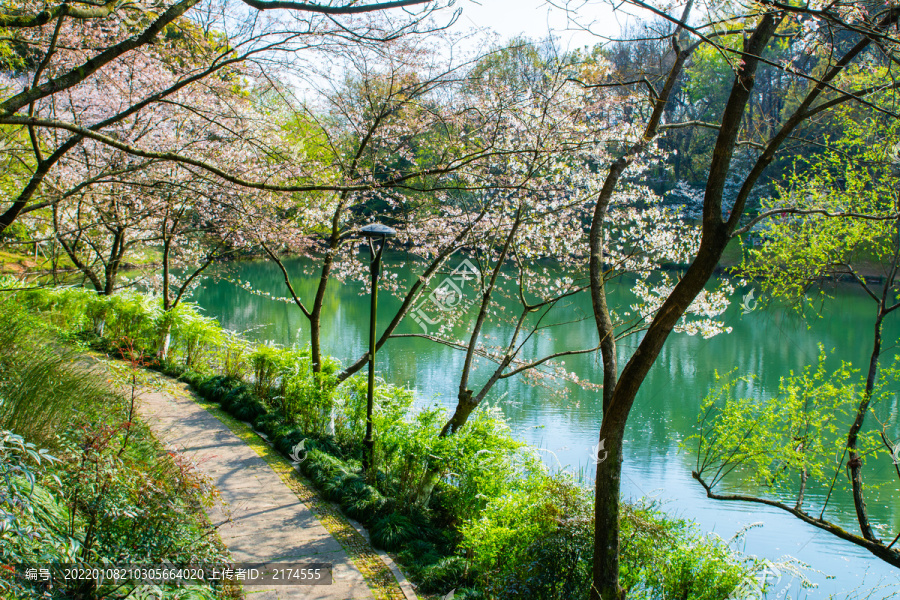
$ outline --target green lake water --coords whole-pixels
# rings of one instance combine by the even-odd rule
[[[673,333],[642,388],[630,417],[623,474],[623,493],[627,498],[650,497],[661,503],[668,512],[697,521],[700,527],[728,539],[743,526],[762,524],[748,531],[740,550],[773,560],[791,554],[823,573],[810,572],[819,589],[801,592],[786,574],[769,597],[826,598],[832,593],[838,598],[900,598],[900,572],[859,549],[776,509],[760,505],[709,500],[691,475],[696,456],[679,443],[694,432],[700,403],[717,372],[738,371],[759,377],[749,394],[760,398],[777,389],[780,377],[817,361],[819,343],[835,351],[830,364],[845,360],[861,367],[867,363],[872,341],[873,302],[852,288],[836,289],[821,318],[805,320],[779,309],[759,309],[744,315],[738,305],[745,290],[740,290],[723,319],[734,331],[708,339]],[[518,437],[541,448],[549,465],[591,474],[590,458],[598,437],[600,394],[570,385],[566,395],[513,378],[500,383],[488,398],[501,409]],[[192,299],[229,329],[242,332],[252,339],[288,345],[309,343],[309,324],[296,306],[252,294],[227,281],[207,281]],[[416,389],[419,403],[454,406],[464,353],[427,340],[409,338],[390,341],[377,356],[377,371],[386,381]],[[366,351],[369,311],[367,289],[360,282],[332,283],[328,291],[322,326],[325,352],[348,364]],[[535,338],[526,349],[526,355],[537,356],[568,348],[591,347],[597,336],[590,319],[590,302],[586,295],[558,308],[551,317],[568,323]],[[890,461],[881,461],[877,467],[867,465],[866,480],[885,483],[881,489],[868,492],[867,499],[872,519],[887,526],[885,533],[900,530],[900,486]],[[230,264],[229,275],[279,297],[287,295],[279,268],[268,262]],[[603,371],[596,354],[568,357],[565,365],[582,379],[599,382]],[[288,261],[298,296],[312,299],[317,279],[303,272],[303,260]],[[900,339],[900,314],[886,322],[884,365],[890,362]],[[852,504],[844,498],[830,504],[830,516],[855,531]],[[386,324],[400,301],[383,292],[379,305],[379,323]],[[386,273],[410,274],[400,255],[394,255],[386,266]],[[610,295],[614,301],[625,307],[631,298],[624,284]],[[501,340],[511,326],[494,324],[485,333]],[[423,330],[409,317],[399,330],[407,334]],[[878,412],[898,414],[896,395]],[[631,337],[620,344],[623,357],[639,340]],[[822,495],[811,490],[805,504],[814,507]],[[476,372],[475,385],[488,371],[483,367]],[[441,314],[431,309],[429,319],[439,322]]]

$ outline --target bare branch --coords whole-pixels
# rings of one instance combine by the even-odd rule
[[[804,215],[819,214],[829,218],[855,218],[876,221],[896,220],[900,215],[896,214],[886,215],[874,215],[862,213],[850,212],[835,212],[824,209],[803,209],[795,208],[781,208],[769,210],[761,213],[742,228],[735,230],[730,237],[736,237],[748,232],[760,222],[770,217],[774,216],[790,214],[795,215]]]

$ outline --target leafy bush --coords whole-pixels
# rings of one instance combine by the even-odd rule
[[[449,556],[441,559],[421,571],[419,576],[420,580],[419,589],[426,593],[435,593],[444,594],[460,586],[467,578],[467,561],[459,556]]]
[[[630,595],[639,599],[661,598],[665,599],[722,600],[729,598],[736,588],[754,567],[753,561],[744,565],[735,551],[718,537],[701,535],[693,523],[669,517],[652,504],[623,505],[621,521],[621,570],[622,582],[633,590]]]
[[[196,370],[204,367],[208,360],[216,356],[225,339],[224,334],[217,321],[213,318],[201,315],[195,310],[184,312],[182,319],[173,326],[173,333],[176,341],[173,347],[177,348],[186,368]]]
[[[222,368],[223,374],[227,377],[244,380],[248,374],[249,358],[249,353],[252,345],[232,331],[224,331],[224,342],[219,350],[219,357]]]
[[[478,587],[497,597],[513,599],[550,599],[587,598],[591,582],[590,566],[593,555],[593,517],[590,493],[563,476],[535,477],[521,488],[489,502],[478,518],[468,522],[462,527],[463,546],[472,555],[471,567]],[[734,550],[716,538],[700,536],[691,523],[669,518],[653,506],[622,504],[620,578],[629,598],[644,600],[726,600],[753,567],[741,563]]]
[[[186,565],[198,556],[219,557],[194,515],[200,506],[211,502],[214,488],[208,479],[196,472],[194,465],[176,452],[163,452],[145,429],[131,438],[128,446],[123,436],[128,425],[84,424],[65,433],[61,456],[64,465],[57,474],[62,483],[63,494],[71,512],[78,511],[84,522],[80,559],[94,563],[106,559],[135,563],[159,563],[167,561]]]
[[[345,490],[342,508],[349,517],[365,524],[380,516],[386,504],[385,498],[373,487],[363,482],[351,482]]]
[[[389,551],[399,550],[406,544],[418,537],[418,531],[410,519],[402,514],[394,513],[380,517],[374,521],[370,529],[371,539],[374,545]]]
[[[158,302],[153,302],[149,297],[135,293],[121,293],[116,295],[107,297],[99,296],[92,300],[92,306],[105,304],[106,336],[115,341],[132,340],[134,344],[146,348],[152,348],[156,345],[157,337],[157,322],[160,318],[161,308]]]
[[[52,484],[52,479],[45,476],[44,469],[57,460],[44,450],[40,450],[20,436],[6,430],[0,430],[0,558],[6,563],[30,563],[73,560],[79,543],[61,532],[69,518],[68,512],[57,503],[44,485],[45,480]]]
[[[377,463],[386,476],[382,492],[395,497],[408,506],[415,505],[425,506],[432,497],[432,489],[439,488],[441,497],[438,501],[451,525],[459,524],[483,508],[488,498],[499,496],[518,480],[542,469],[539,459],[531,452],[524,451],[524,443],[514,439],[499,410],[484,408],[474,413],[465,427],[454,435],[441,438],[439,433],[448,416],[443,406],[426,409],[404,418],[412,401],[412,393],[396,388],[389,394],[385,393],[379,399],[380,410],[375,420]]]
[[[253,373],[255,390],[258,396],[265,397],[271,395],[278,374],[281,369],[281,354],[278,348],[265,344],[259,344],[249,353],[248,358]]]
[[[283,398],[283,409],[288,418],[299,425],[306,431],[310,433],[325,433],[330,423],[331,417],[333,391],[336,383],[333,377],[326,373],[314,376],[310,373],[295,373],[285,376]]]

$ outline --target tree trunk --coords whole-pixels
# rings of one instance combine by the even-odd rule
[[[110,296],[114,293],[120,265],[126,249],[125,242],[125,229],[120,227],[116,231],[114,238],[113,246],[110,252],[110,258],[105,269],[105,280],[102,295]]]
[[[158,353],[159,358],[164,361],[168,359],[168,354],[170,349],[171,339],[171,323],[167,322],[161,336],[160,347]]]
[[[339,231],[336,225],[330,241],[329,248],[324,259],[316,294],[310,314],[310,337],[312,370],[315,375],[322,372],[321,321],[321,315],[324,304],[326,290],[334,263],[335,256],[340,242],[339,237]]]
[[[162,292],[163,304],[163,310],[166,311],[170,310],[171,306],[170,295],[170,277],[169,260],[171,244],[171,237],[166,235],[164,238],[164,242],[162,262],[163,272]]]
[[[721,125],[712,158],[704,199],[702,230],[700,246],[697,254],[687,271],[660,307],[641,342],[622,371],[605,407],[599,435],[609,453],[606,459],[598,464],[595,486],[595,535],[594,539],[593,584],[590,595],[591,600],[617,600],[625,596],[619,585],[619,509],[622,441],[629,414],[639,390],[675,325],[712,276],[726,246],[739,215],[732,214],[735,224],[723,220],[722,199],[745,108],[752,92],[760,56],[781,20],[769,12],[761,20],[755,31],[745,41],[742,55],[743,63],[736,76],[721,119]],[[657,102],[664,103],[668,95],[661,95]],[[736,210],[741,212],[743,205],[736,203]]]
[[[877,377],[878,361],[881,353],[883,320],[885,315],[884,310],[884,297],[879,306],[879,312],[875,322],[873,348],[862,401],[859,406],[853,423],[848,433],[848,466],[850,474],[854,503],[861,534],[866,539],[872,541],[878,540],[871,526],[864,497],[862,478],[862,458],[858,453],[858,435],[864,423],[871,401]]]
[[[619,522],[621,483],[622,445],[624,426],[614,426],[611,420],[605,420],[600,433],[606,455],[593,457],[597,461],[595,487],[595,499],[594,576],[591,597],[603,600],[620,600],[625,598],[625,592],[619,584]]]
[[[58,219],[58,208],[56,204],[53,205],[53,222],[55,235],[60,244],[73,263],[83,274],[85,278],[89,280],[99,295],[103,293],[104,287],[96,273],[87,265],[82,262],[78,256],[76,247],[78,240],[77,238],[71,245],[66,242],[60,234],[60,229]]]
[[[457,406],[452,416],[444,426],[439,434],[441,438],[455,434],[467,421],[470,415],[477,407],[483,394],[474,399],[472,390],[464,390],[459,393]],[[430,467],[424,474],[418,488],[415,503],[423,507],[427,504],[436,485],[440,478],[440,470]]]

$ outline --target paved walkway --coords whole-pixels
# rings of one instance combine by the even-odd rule
[[[275,586],[268,588],[246,585],[247,600],[350,600],[374,598],[361,574],[338,543],[310,511],[259,456],[224,424],[184,394],[147,392],[141,396],[140,413],[160,440],[174,445],[197,464],[200,471],[211,477],[220,491],[225,506],[219,505],[208,511],[211,521],[218,526],[221,538],[230,551],[235,562],[325,562],[334,564],[332,585]]]

